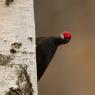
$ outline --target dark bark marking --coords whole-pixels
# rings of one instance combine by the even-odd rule
[[[33,41],[33,38],[31,37],[29,37],[27,38],[31,41]]]
[[[23,43],[17,42],[13,43],[11,45],[12,50],[11,48],[10,51],[12,54],[13,54],[17,53],[20,48],[21,48],[22,44]]]
[[[12,54],[17,53],[17,51],[13,49],[10,50],[10,51]]]
[[[11,55],[6,55],[0,54],[0,65],[7,65],[10,61],[14,59]]]
[[[9,8],[9,5],[15,0],[6,0],[5,3]]]
[[[18,42],[16,42],[10,45],[14,48],[19,49],[20,49],[20,48],[22,45],[22,43]]]
[[[19,76],[18,77],[18,81],[16,82],[18,86],[18,88],[15,88],[11,87],[7,93],[4,95],[33,95],[34,89],[33,91],[32,84],[30,81],[30,80],[29,76],[27,72],[27,68],[26,67],[22,67],[22,65],[20,65],[21,70],[20,71],[19,73],[18,71]]]

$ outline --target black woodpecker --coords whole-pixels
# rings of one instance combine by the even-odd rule
[[[58,47],[59,46],[65,44],[67,44],[71,39],[71,33],[67,31],[64,31],[64,32],[57,36],[51,37],[38,37],[36,40],[36,53],[37,67],[37,80],[39,81],[42,76],[47,68],[55,53]]]

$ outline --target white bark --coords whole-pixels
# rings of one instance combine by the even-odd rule
[[[34,19],[33,0],[13,0],[15,1],[8,5],[10,6],[5,5],[5,0],[0,0],[0,95],[37,95],[37,83],[36,70],[36,66],[35,47],[35,30]]]

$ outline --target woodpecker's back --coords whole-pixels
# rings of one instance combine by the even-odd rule
[[[44,37],[40,38],[42,37],[38,38],[37,38],[36,42],[37,41],[36,53],[37,65],[37,74],[38,80],[41,78],[46,69],[54,54],[57,48],[56,44],[54,42],[54,37],[46,38]]]

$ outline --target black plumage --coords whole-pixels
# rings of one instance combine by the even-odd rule
[[[63,39],[62,36],[57,36],[59,37],[38,37],[36,40],[36,46],[37,44],[36,49],[36,53],[37,67],[37,76],[38,82],[44,73],[50,62],[54,55],[56,51],[58,46],[64,44],[68,43],[70,41],[71,37],[68,37]]]

